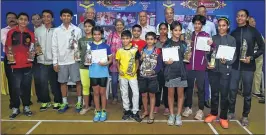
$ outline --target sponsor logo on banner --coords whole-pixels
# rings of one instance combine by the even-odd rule
[[[152,3],[147,0],[141,0],[140,3],[142,6],[143,7],[142,10],[147,10],[149,5]]]
[[[208,11],[213,11],[219,9],[220,9],[226,6],[225,2],[223,1],[225,0],[196,0],[198,1],[194,0],[185,0],[180,4],[184,7],[194,10],[196,10],[198,6],[203,5],[205,6]]]
[[[108,8],[110,10],[125,10],[126,7],[132,6],[136,4],[136,1],[132,0],[97,0],[97,3],[103,6]]]
[[[85,8],[83,9],[87,9],[93,6],[94,6],[94,2],[92,2],[89,0],[85,0],[81,1],[77,1],[79,2],[79,6]]]
[[[163,2],[163,6],[165,6],[166,8],[170,8],[176,5],[175,4],[175,3],[170,0],[166,0]]]

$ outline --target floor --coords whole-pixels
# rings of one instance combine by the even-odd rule
[[[36,102],[36,98],[32,96],[33,105],[31,108],[34,114],[31,118],[27,117],[23,115],[19,115],[15,120],[9,120],[8,116],[11,112],[8,108],[9,100],[9,96],[1,95],[1,134],[5,135],[8,134],[265,134],[265,105],[257,103],[259,99],[253,98],[252,103],[252,110],[249,117],[250,119],[250,125],[247,127],[242,127],[239,121],[242,111],[243,101],[243,97],[239,96],[236,107],[237,115],[237,119],[230,122],[229,125],[229,129],[222,129],[218,122],[207,124],[202,121],[193,120],[193,115],[188,118],[183,118],[183,124],[181,127],[173,126],[168,126],[166,123],[167,117],[162,115],[163,111],[163,104],[158,114],[156,114],[156,119],[155,123],[151,125],[147,124],[145,119],[142,123],[137,123],[133,121],[125,121],[121,120],[122,112],[122,105],[120,104],[115,105],[109,104],[107,109],[108,115],[108,121],[101,123],[96,123],[92,122],[93,115],[93,111],[91,111],[85,115],[80,115],[75,112],[72,106],[67,112],[63,114],[59,114],[51,109],[49,109],[45,112],[39,112],[40,105]],[[193,112],[196,112],[197,106],[197,99],[195,96],[194,101]],[[75,98],[73,95],[69,99],[70,104],[74,105]],[[210,110],[206,108],[204,112],[206,116]]]

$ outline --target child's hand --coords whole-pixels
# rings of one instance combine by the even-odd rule
[[[221,57],[220,61],[223,65],[224,64],[226,63],[226,59],[222,58]]]
[[[121,71],[119,71],[119,75],[122,76],[124,76],[124,73]]]
[[[169,60],[165,62],[165,63],[169,65],[173,63],[173,61],[174,60],[170,59]]]
[[[98,64],[102,66],[105,66],[109,63],[105,62],[101,62],[101,60]]]
[[[213,42],[212,38],[211,40],[210,38],[207,42],[208,45],[211,45]]]

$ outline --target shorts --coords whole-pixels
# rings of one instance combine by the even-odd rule
[[[98,86],[99,85],[101,87],[106,87],[107,85],[108,78],[106,77],[102,78],[90,78],[91,84],[91,86]]]
[[[79,65],[80,67],[79,63],[73,63],[75,64],[65,65],[59,65],[58,80],[59,84],[60,83],[75,82],[73,83],[80,81],[80,74]]]
[[[168,81],[165,82],[165,86],[169,88],[170,86],[170,88],[179,87],[187,87],[188,86],[187,81],[188,80],[181,80],[181,77],[173,79],[172,79]]]
[[[83,95],[84,95],[88,96],[90,92],[90,85],[89,70],[87,69],[80,69],[80,75],[81,79],[82,89]]]
[[[159,91],[159,87],[157,77],[147,78],[139,77],[138,80],[139,89],[140,93],[157,93]]]

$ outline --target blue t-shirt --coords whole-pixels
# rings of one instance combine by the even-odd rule
[[[154,49],[154,47],[152,50],[148,50],[146,46],[143,50],[145,54],[150,55],[153,53]]]
[[[109,75],[108,66],[102,66],[97,63],[91,63],[93,64],[89,66],[89,77],[92,78],[100,78],[109,77]],[[93,43],[91,45],[91,50],[107,49],[107,55],[110,56],[112,54],[111,51],[110,47],[105,43],[104,42],[102,43],[98,45],[97,45]]]

